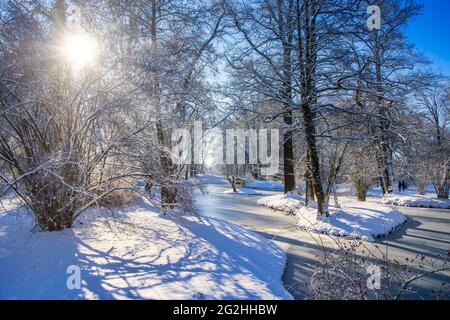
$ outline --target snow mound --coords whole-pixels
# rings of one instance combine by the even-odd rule
[[[282,191],[284,190],[284,184],[278,182],[270,181],[255,180],[251,180],[246,182],[245,187],[248,188],[263,190],[267,190]]]
[[[243,188],[241,189],[237,189],[237,191],[235,192],[231,189],[224,191],[225,194],[229,194],[244,195],[260,195],[262,194],[254,190],[247,188]]]
[[[143,200],[134,205],[113,213],[94,210],[75,224],[73,228],[58,232],[32,232],[33,223],[24,210],[10,203],[5,203],[4,210],[0,210],[0,299],[200,299],[280,299],[293,299],[282,285],[281,279],[286,260],[285,253],[273,243],[257,234],[222,220],[191,216],[174,221],[161,213],[147,201]],[[69,278],[78,267],[81,272],[81,289],[71,289],[67,285]]]
[[[262,198],[257,201],[258,205],[267,207],[276,211],[281,211],[292,215],[296,213],[296,211],[300,209],[305,206],[305,199],[297,194],[291,193],[286,194],[276,195]]]
[[[375,238],[383,237],[402,226],[408,219],[398,211],[388,207],[373,203],[359,202],[349,202],[341,209],[330,208],[330,217],[317,220],[317,210],[315,209],[304,207],[295,212],[298,219],[297,226],[301,229],[334,236],[349,237],[370,241],[375,241]]]
[[[300,229],[328,235],[344,237],[350,237],[370,241],[375,241],[375,238],[382,237],[387,235],[404,224],[408,220],[403,214],[396,210],[376,203],[368,202],[361,202],[348,198],[344,201],[343,208],[339,209],[333,207],[329,207],[330,217],[317,220],[317,206],[314,202],[311,207],[306,207],[304,198],[296,194],[291,193],[286,195],[280,195],[270,196],[259,199],[257,203],[277,211],[281,211],[287,214],[295,215],[297,218],[297,225]]]
[[[380,199],[379,203],[384,204],[409,207],[434,208],[446,209],[450,209],[450,199],[437,199],[430,196],[410,195],[387,195]]]

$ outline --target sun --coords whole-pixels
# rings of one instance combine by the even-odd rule
[[[70,34],[65,37],[62,47],[62,53],[65,60],[76,69],[80,69],[91,66],[95,65],[98,57],[99,47],[96,39],[91,36],[87,33],[83,32],[76,33]]]

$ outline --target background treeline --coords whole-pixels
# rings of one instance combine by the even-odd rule
[[[203,121],[205,127],[278,128],[282,130],[282,175],[286,192],[294,190],[300,179],[306,181],[308,200],[318,202],[318,215],[328,215],[327,204],[337,182],[350,181],[357,187],[359,199],[364,200],[368,187],[378,180],[386,194],[392,192],[395,176],[413,182],[422,193],[427,182],[433,183],[440,198],[448,198],[449,161],[448,122],[449,88],[445,78],[428,71],[426,59],[409,44],[404,34],[404,26],[423,9],[413,1],[393,0],[376,1],[336,0],[256,0],[252,1],[114,0],[86,1],[0,0],[0,171],[2,194],[13,191],[29,206],[39,226],[45,230],[60,230],[71,226],[75,218],[90,206],[123,202],[137,192],[142,192],[165,210],[191,210],[193,184],[185,180],[201,170],[201,166],[173,164],[171,158],[171,133],[176,128],[193,128],[193,121]],[[81,24],[83,31],[97,40],[99,47],[97,62],[88,68],[77,69],[66,60],[62,48],[75,31],[68,26],[70,4],[81,8]],[[379,4],[382,14],[381,30],[367,29],[367,6]],[[244,167],[258,177],[258,165]],[[143,181],[143,189],[136,188]]]

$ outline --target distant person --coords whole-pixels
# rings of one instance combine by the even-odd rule
[[[402,191],[406,191],[407,190],[407,186],[405,182],[406,181],[402,181],[401,183],[402,189]]]

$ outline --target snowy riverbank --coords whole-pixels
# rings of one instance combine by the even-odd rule
[[[427,195],[410,195],[395,194],[389,195],[383,197],[378,201],[382,204],[401,206],[409,207],[430,208],[446,209],[450,209],[450,199],[437,199],[435,195],[431,196]]]
[[[112,213],[91,211],[91,215],[76,222],[73,228],[58,232],[33,232],[33,221],[16,202],[3,201],[3,209],[0,213],[0,299],[292,299],[282,284],[281,279],[287,256],[276,245],[255,233],[221,220],[203,217],[186,217],[175,222],[167,216],[160,215],[159,211],[144,199],[132,206]],[[66,283],[76,269],[80,270],[81,288],[70,290]]]
[[[386,236],[394,230],[402,226],[408,219],[400,212],[387,206],[371,202],[361,202],[357,201],[353,198],[342,198],[341,208],[329,207],[330,217],[326,218],[317,219],[317,209],[313,208],[305,207],[304,200],[301,196],[290,194],[287,195],[282,194],[259,199],[258,204],[269,208],[289,214],[295,215],[297,219],[297,226],[303,230],[336,236],[357,238],[373,242],[376,238]]]

